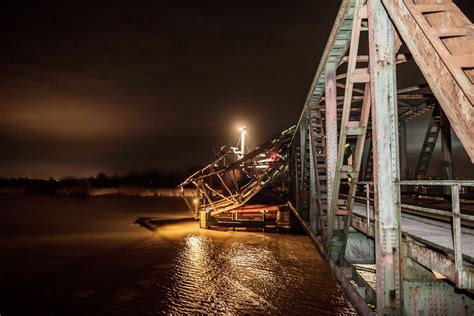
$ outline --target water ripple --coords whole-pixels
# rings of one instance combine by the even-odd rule
[[[217,238],[211,233],[193,233],[186,236],[174,262],[165,301],[163,313],[180,314],[198,313],[237,314],[285,314],[289,313],[308,314],[335,314],[344,315],[355,314],[354,310],[347,301],[322,261],[308,242],[309,246],[302,241],[298,242],[302,236],[290,236],[274,235],[270,237],[257,234],[233,234],[231,238]]]

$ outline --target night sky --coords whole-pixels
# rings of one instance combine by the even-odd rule
[[[122,174],[134,170],[174,171],[199,166],[213,158],[212,148],[217,149],[223,144],[232,145],[237,141],[239,123],[248,125],[250,146],[254,146],[295,123],[299,115],[339,6],[339,1],[257,1],[117,1],[41,1],[4,5],[0,14],[1,33],[0,66],[0,176],[42,178],[68,176],[80,177],[94,175],[99,171]],[[457,2],[472,21],[474,10],[467,7],[470,0]]]

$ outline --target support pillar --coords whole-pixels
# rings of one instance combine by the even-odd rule
[[[368,9],[369,31],[369,63],[371,79],[372,113],[373,152],[374,162],[374,184],[376,259],[377,305],[377,314],[382,315],[400,315],[403,307],[402,297],[403,299],[401,276],[401,248],[400,209],[399,205],[400,197],[400,191],[397,182],[399,178],[399,163],[398,148],[399,144],[398,131],[397,100],[394,37],[394,28],[380,0],[369,0],[367,5]]]
[[[308,115],[306,110],[300,124],[300,181],[299,188],[300,202],[298,211],[299,211],[303,219],[308,222],[310,221],[310,217],[309,213],[310,209],[310,183],[308,183],[308,173],[310,168],[308,164],[308,158],[309,158],[307,153],[309,144],[308,125]]]
[[[304,174],[306,150],[306,138],[308,122],[306,115],[306,110],[305,113],[302,118],[300,125],[300,169],[301,175],[300,184],[300,192],[302,192],[304,184]]]
[[[314,166],[313,149],[314,151],[312,142],[310,142],[309,147],[309,155],[310,163],[309,161],[310,171],[310,212],[309,216],[310,222],[310,227],[315,235],[320,235],[319,229],[321,226],[319,222],[317,199],[318,199],[317,195],[316,180],[316,170]]]
[[[441,123],[441,148],[442,152],[441,173],[442,179],[449,180],[453,179],[452,166],[452,158],[451,135],[451,126],[449,121],[447,117],[442,109],[440,109]],[[448,197],[451,193],[449,187],[443,187],[444,195]]]
[[[443,179],[447,180],[451,180],[453,178],[452,171],[452,158],[451,135],[451,127],[450,123],[445,114],[441,110],[441,139],[442,155],[443,159],[442,164],[442,173]]]
[[[199,215],[199,211],[201,204],[202,197],[201,192],[199,188],[200,187],[197,187],[196,192],[196,196],[194,200],[193,199],[194,211],[194,217],[197,218],[197,217],[201,215]]]
[[[292,148],[292,154],[293,160],[291,164],[292,172],[293,175],[292,180],[291,186],[294,193],[294,194],[291,195],[294,196],[294,201],[296,209],[299,210],[300,201],[299,186],[299,177],[298,166],[299,168],[298,161],[298,156],[297,149],[298,151],[299,138],[295,138],[295,144]]]
[[[400,176],[402,180],[408,180],[409,176],[408,162],[407,157],[407,150],[406,129],[406,122],[405,120],[401,120],[399,124],[400,128]]]
[[[326,64],[325,83],[325,111],[326,145],[327,184],[327,203],[328,219],[330,216],[329,212],[332,210],[331,199],[335,180],[335,176],[337,160],[337,149],[338,151],[337,134],[338,129],[337,122],[337,99],[336,76],[336,65],[332,63]]]
[[[208,212],[204,210],[199,212],[199,220],[200,228],[205,229],[209,229],[209,221],[210,217]]]
[[[441,171],[441,175],[442,179],[449,180],[453,179],[452,166],[452,158],[451,135],[451,126],[449,121],[447,117],[442,109],[440,109],[441,122],[441,146],[442,154]],[[443,192],[445,196],[449,196],[451,192],[450,191],[449,187],[444,187]]]

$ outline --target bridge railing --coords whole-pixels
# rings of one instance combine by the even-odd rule
[[[461,188],[474,188],[474,180],[403,180],[396,183],[401,186],[435,186],[450,187],[451,191],[451,211],[442,210],[434,208],[417,206],[403,203],[399,203],[403,213],[403,209],[416,211],[419,215],[434,215],[438,217],[442,217],[451,219],[451,233],[453,237],[453,247],[455,271],[455,277],[452,281],[460,288],[472,288],[472,282],[470,274],[466,272],[463,265],[462,242],[461,234],[462,232],[462,224],[470,224],[474,223],[474,215],[461,214],[461,203],[460,194]],[[369,233],[372,218],[370,212],[374,199],[369,196],[374,192],[371,190],[372,182],[361,182],[357,184],[365,187],[365,196],[355,194],[353,197],[357,200],[365,201],[366,207],[366,232]]]
[[[445,211],[428,208],[423,208],[411,205],[401,204],[401,207],[412,209],[426,213],[439,215],[451,218],[452,220],[452,225],[451,230],[453,238],[453,246],[455,269],[455,274],[456,278],[455,282],[458,287],[463,288],[469,288],[469,285],[465,286],[470,281],[465,279],[463,263],[461,229],[461,219],[473,221],[474,217],[466,214],[461,214],[460,209],[460,199],[459,194],[461,186],[474,187],[474,181],[470,180],[413,180],[411,181],[399,181],[400,185],[416,186],[420,185],[427,186],[450,186],[451,190],[452,212]]]

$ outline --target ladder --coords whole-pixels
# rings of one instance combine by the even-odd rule
[[[293,171],[294,177],[292,177],[293,181],[292,185],[295,193],[294,195],[295,197],[295,203],[296,207],[299,211],[300,207],[301,201],[300,187],[301,171],[301,151],[300,140],[299,136],[296,140],[295,145],[293,151],[294,162]]]
[[[315,173],[316,195],[316,206],[318,226],[317,229],[325,239],[327,235],[327,204],[328,200],[327,191],[326,148],[325,139],[325,131],[320,107],[308,109],[309,122],[310,140],[312,147],[313,162]]]
[[[359,46],[360,33],[368,29],[362,26],[363,20],[367,20],[367,8],[362,0],[355,0],[354,15],[347,69],[347,73],[343,107],[338,145],[338,158],[335,173],[334,186],[331,191],[331,198],[329,206],[328,233],[327,244],[328,252],[333,259],[337,261],[343,260],[349,229],[351,223],[352,209],[354,202],[365,139],[370,111],[370,77],[368,67],[362,68],[357,68],[357,58]],[[364,97],[360,114],[358,120],[351,117],[351,113],[354,106],[352,95],[355,89],[354,84],[363,84]],[[355,148],[352,161],[346,161],[344,153],[349,140],[355,140]],[[345,198],[340,198],[340,189],[342,180],[347,180],[349,187],[348,193]]]
[[[368,145],[367,158],[364,173],[363,179],[366,181],[371,181],[373,177],[373,152],[372,139],[370,136]]]
[[[474,163],[474,25],[451,0],[382,0],[384,6],[424,76],[470,158]]]
[[[437,139],[440,132],[441,126],[441,119],[439,109],[435,108],[432,113],[428,126],[423,145],[416,166],[414,175],[416,179],[424,179],[428,170],[430,161],[434,151],[436,144]]]
[[[300,153],[299,166],[300,170],[299,187],[300,201],[299,208],[303,220],[309,222],[310,218],[309,211],[310,213],[310,188],[311,184],[310,175],[311,170],[310,163],[309,149],[310,143],[309,126],[307,116],[306,114],[301,123],[300,130],[300,147],[299,149]]]

